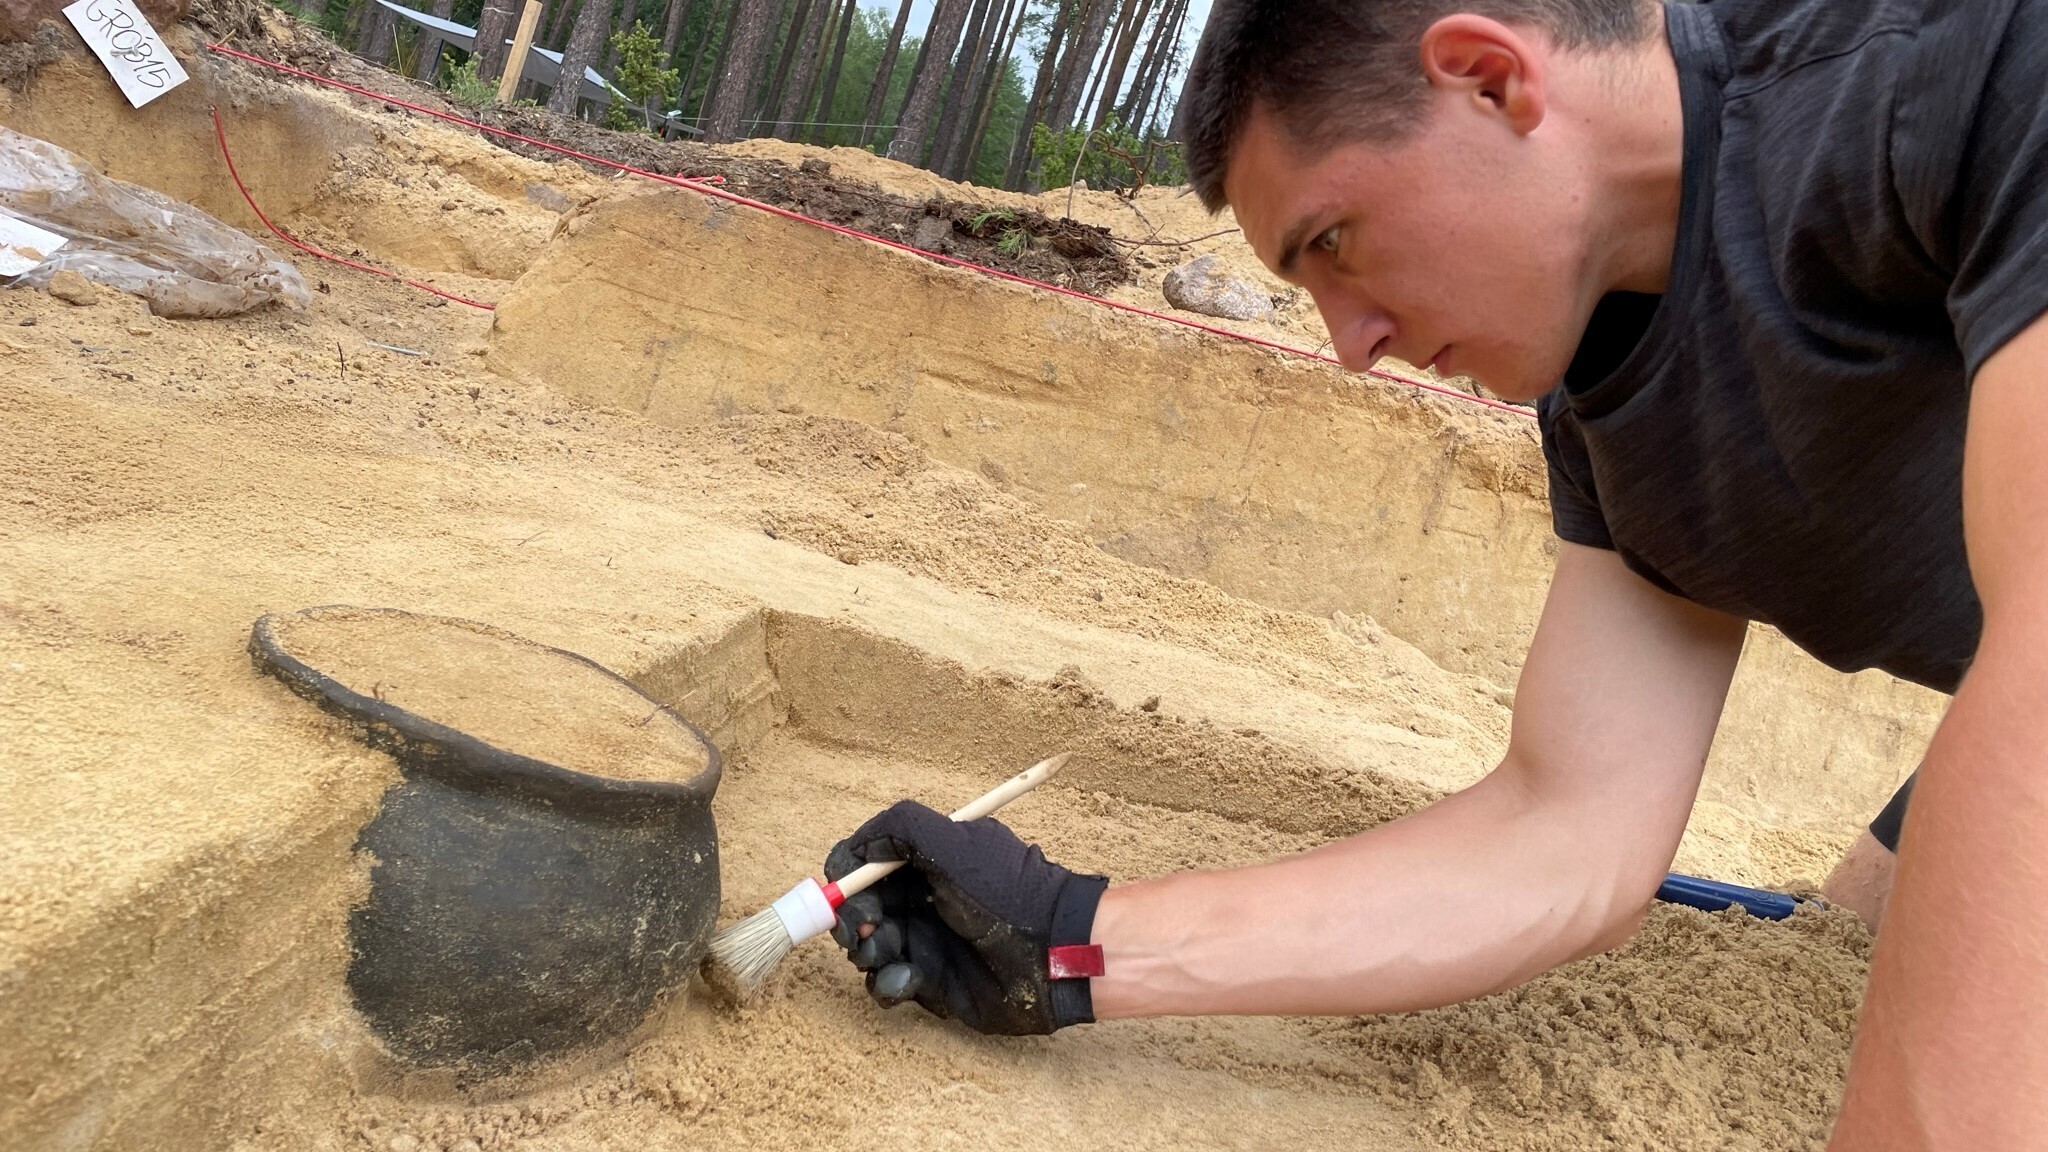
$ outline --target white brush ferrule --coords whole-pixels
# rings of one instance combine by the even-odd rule
[[[816,881],[807,877],[772,904],[772,909],[786,930],[793,945],[829,931],[837,921],[833,905]]]

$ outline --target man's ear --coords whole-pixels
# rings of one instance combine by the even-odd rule
[[[1449,15],[1435,22],[1424,32],[1421,42],[1421,62],[1430,85],[1439,91],[1466,95],[1480,110],[1503,118],[1514,131],[1525,136],[1542,123],[1547,110],[1545,59],[1536,45],[1499,21],[1468,13]]]

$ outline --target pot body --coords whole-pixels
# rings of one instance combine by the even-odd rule
[[[516,781],[453,779],[409,768],[403,783],[389,791],[358,844],[374,858],[370,898],[351,915],[348,984],[359,1009],[392,1052],[419,1066],[455,1066],[487,1076],[601,1044],[632,1032],[667,993],[685,982],[706,950],[720,900],[717,840],[708,795],[666,796],[634,804],[603,803],[617,796],[535,796]]]
[[[370,897],[350,914],[348,988],[374,1033],[394,1055],[418,1067],[451,1069],[463,1077],[490,1077],[625,1037],[641,1024],[663,998],[686,983],[708,947],[720,899],[718,843],[711,806],[723,769],[718,751],[697,729],[624,679],[581,656],[536,644],[487,624],[394,610],[329,606],[258,619],[248,648],[257,666],[346,723],[361,741],[392,756],[404,776],[359,836],[357,848],[371,859]],[[429,644],[437,634],[488,644],[453,676],[512,701],[574,677],[602,676],[646,700],[648,712],[636,725],[659,725],[682,779],[635,779],[576,771],[494,745],[386,700],[374,682],[361,692],[303,660],[293,646],[315,628],[367,621],[402,623]],[[498,645],[525,658],[539,652],[552,667],[535,683],[493,681],[494,670],[516,664],[488,649]]]

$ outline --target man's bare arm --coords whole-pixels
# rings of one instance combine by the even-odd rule
[[[1971,569],[1985,612],[1979,651],[1925,757],[1902,838],[1902,854],[1872,972],[1845,1100],[1831,1147],[1844,1150],[2039,1148],[2048,1135],[2048,407],[2048,319],[2044,317],[1986,362],[1974,382],[1964,469],[1964,523]]]
[[[1373,1013],[1437,1006],[1511,986],[1560,963],[1617,945],[1633,933],[1664,874],[1686,822],[1743,639],[1743,623],[1665,594],[1630,572],[1613,553],[1566,544],[1518,690],[1513,735],[1503,762],[1485,779],[1423,811],[1303,855],[1243,870],[1189,873],[1110,890],[1098,908],[1093,937],[1105,950],[1108,974],[1091,982],[1097,1018],[1176,1014]]]

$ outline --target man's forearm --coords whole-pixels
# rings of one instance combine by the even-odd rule
[[[1110,890],[1098,910],[1093,940],[1104,947],[1107,974],[1092,981],[1097,1018],[1191,1014],[1354,1014],[1412,1010],[1484,995],[1626,938],[1651,898],[1662,867],[1644,867],[1645,851],[1589,852],[1584,811],[1544,811],[1502,772],[1422,812],[1298,857],[1233,871],[1188,873]]]
[[[2048,716],[2038,702],[2048,678],[2048,656],[2035,644],[1997,643],[1990,637],[1931,745],[1913,797],[1900,864],[1873,967],[1847,1091],[1831,1147],[1843,1150],[2039,1147],[2048,1118],[2048,862]]]

